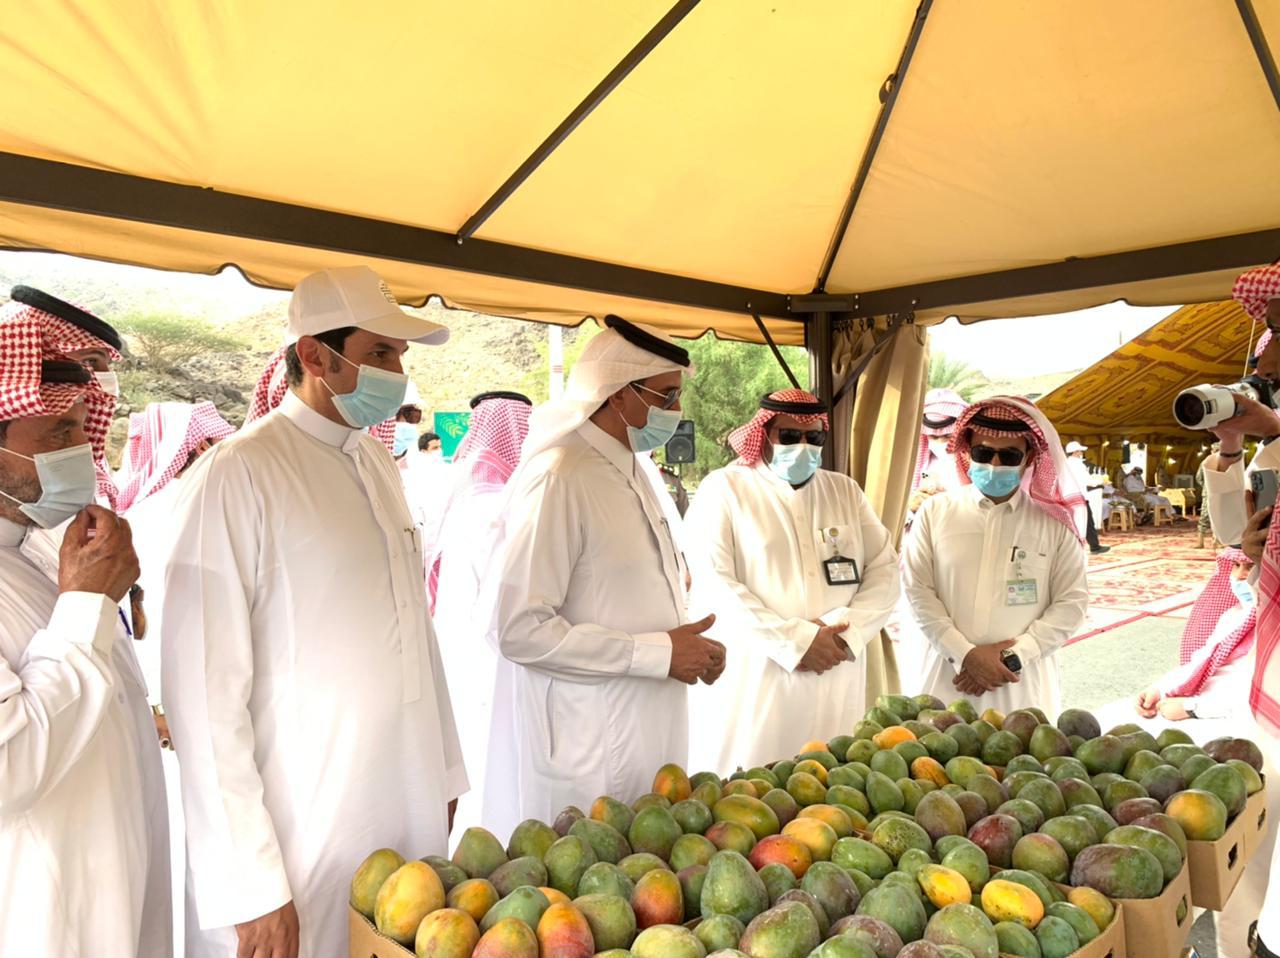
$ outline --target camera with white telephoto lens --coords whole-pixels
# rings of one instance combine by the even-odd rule
[[[1273,409],[1277,407],[1277,398],[1275,389],[1271,382],[1255,374],[1239,382],[1225,385],[1205,384],[1194,386],[1180,392],[1175,399],[1173,406],[1173,416],[1182,427],[1190,429],[1212,429],[1236,416],[1241,412],[1237,399],[1243,397],[1257,401]]]

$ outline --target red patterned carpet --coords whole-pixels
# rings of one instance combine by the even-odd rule
[[[1091,557],[1089,568],[1090,608],[1084,626],[1071,642],[1080,641],[1148,616],[1185,617],[1204,585],[1214,572],[1214,552],[1209,548],[1197,549],[1195,521],[1179,520],[1173,526],[1143,527],[1128,533],[1103,533],[1102,543],[1112,547],[1108,554]]]

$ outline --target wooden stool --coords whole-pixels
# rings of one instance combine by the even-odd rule
[[[1124,508],[1114,508],[1108,517],[1107,528],[1108,531],[1121,531],[1125,532],[1130,531],[1133,527],[1133,520],[1131,511]]]
[[[1157,527],[1163,525],[1173,525],[1173,510],[1172,506],[1161,503],[1153,506],[1153,525]]]

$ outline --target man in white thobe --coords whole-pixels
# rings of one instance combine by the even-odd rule
[[[96,483],[93,446],[105,436],[105,396],[81,364],[42,349],[43,332],[34,308],[12,302],[0,310],[0,364],[5,372],[0,390],[0,768],[0,954],[41,956],[110,955],[164,958],[171,953],[167,834],[159,753],[141,675],[117,605],[139,574],[127,523],[93,503]],[[56,536],[31,534],[56,528]]]
[[[182,477],[199,456],[236,431],[207,400],[196,404],[173,402],[150,403],[143,411],[130,415],[122,467],[115,475],[118,510],[129,522],[141,570],[138,581],[140,607],[145,607],[145,615],[133,617],[137,656],[145,679],[161,750],[167,797],[170,841],[170,867],[173,899],[181,904],[185,894],[185,825],[182,815],[178,767],[167,722],[161,706],[160,628],[164,577],[174,534],[172,513]],[[185,937],[185,916],[183,907],[173,909],[173,937],[180,955]]]
[[[1068,443],[1065,449],[1067,456],[1067,466],[1078,488],[1085,493],[1088,507],[1086,511],[1086,540],[1092,554],[1099,555],[1110,551],[1110,547],[1100,545],[1097,528],[1094,519],[1094,499],[1100,510],[1102,499],[1101,487],[1103,483],[1100,477],[1095,483],[1084,457],[1087,447],[1078,442],[1073,441]]]
[[[818,468],[829,430],[827,407],[809,392],[790,388],[762,398],[759,414],[728,437],[739,459],[704,478],[686,518],[686,541],[690,544],[694,613],[715,612],[717,622],[711,633],[726,646],[728,665],[717,685],[691,692],[694,733],[689,744],[692,765],[724,773],[772,762],[794,753],[797,744],[850,730],[865,713],[866,666],[861,653],[888,620],[900,593],[897,561],[889,535],[856,482],[851,477]]]
[[[1280,415],[1266,404],[1243,396],[1236,396],[1236,414],[1213,429],[1220,441],[1219,450],[1204,460],[1205,493],[1215,539],[1228,544],[1243,543],[1244,550],[1262,568],[1255,567],[1258,589],[1258,624],[1250,702],[1260,733],[1256,741],[1274,764],[1280,763],[1280,661],[1276,632],[1276,562],[1274,534],[1278,526],[1266,512],[1253,513],[1252,493],[1247,492],[1252,471],[1280,469]],[[1274,264],[1246,271],[1237,278],[1232,295],[1255,324],[1265,327],[1254,352],[1256,375],[1274,385],[1280,381],[1280,293],[1280,265]],[[1267,957],[1280,954],[1280,841],[1273,852],[1266,898],[1258,913],[1256,954]],[[1261,440],[1247,470],[1243,469],[1244,444],[1249,436]],[[1241,941],[1221,942],[1219,952],[1246,947]]]
[[[1086,501],[1069,473],[1056,431],[1029,399],[996,397],[971,405],[957,423],[952,449],[971,484],[960,491],[928,500],[921,509],[904,552],[904,587],[914,618],[931,646],[921,690],[948,701],[960,694],[973,699],[979,711],[992,707],[1004,713],[1033,705],[1054,716],[1061,710],[1060,679],[1054,654],[1082,625],[1087,607],[1086,562],[1082,546]]]
[[[372,848],[394,847],[407,857],[444,853],[448,831],[447,804],[465,789],[465,777],[438,650],[426,609],[421,548],[392,459],[383,444],[362,430],[392,417],[404,398],[403,356],[409,342],[439,342],[448,331],[400,311],[386,285],[364,266],[315,273],[301,280],[291,299],[288,324],[296,341],[285,355],[289,389],[277,408],[202,456],[182,482],[174,509],[175,539],[164,589],[162,636],[163,697],[181,769],[188,856],[187,954],[194,957],[239,955],[328,956],[346,952],[346,912],[351,874]]]
[[[1140,467],[1135,466],[1123,477],[1122,484],[1123,490],[1129,495],[1142,500],[1150,510],[1158,505],[1171,506],[1170,500],[1157,494],[1147,484]]]
[[[685,568],[662,498],[667,497],[648,453],[675,434],[683,379],[694,372],[686,350],[654,331],[610,315],[572,370],[564,397],[534,411],[520,466],[509,484],[510,497],[497,522],[493,570],[493,631],[501,654],[486,782],[484,820],[500,837],[528,816],[550,821],[562,807],[610,794],[628,802],[649,791],[655,771],[666,762],[684,763],[687,749],[687,684],[715,681],[724,665],[724,647],[701,636],[712,621],[686,623]]]
[[[470,790],[460,798],[451,834],[459,837],[469,827],[488,824],[483,820],[483,785],[490,730],[498,655],[485,637],[492,611],[477,609],[488,550],[488,533],[503,502],[503,489],[520,461],[520,450],[527,434],[531,403],[523,394],[506,391],[489,391],[471,398],[471,421],[450,468],[454,479],[449,490],[436,496],[444,502],[437,528],[427,550],[428,594],[466,762]]]

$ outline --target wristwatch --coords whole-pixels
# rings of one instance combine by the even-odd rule
[[[1020,673],[1022,669],[1022,664],[1019,656],[1010,649],[1004,649],[1000,655],[1001,661],[1008,670],[1016,674]]]

